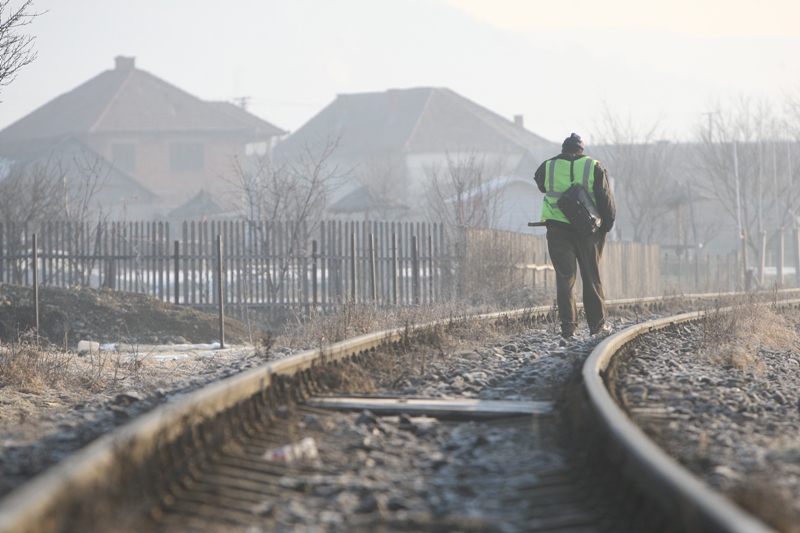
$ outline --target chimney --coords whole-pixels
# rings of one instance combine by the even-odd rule
[[[522,128],[524,125],[523,115],[514,115],[514,123],[518,126]]]
[[[115,58],[115,66],[117,70],[131,70],[135,68],[135,57],[117,56]]]

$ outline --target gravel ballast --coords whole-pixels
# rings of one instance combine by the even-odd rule
[[[784,316],[773,315],[765,306],[746,306],[737,310],[739,318],[714,317],[650,335],[633,349],[630,357],[618,370],[617,394],[633,419],[660,446],[713,488],[726,495],[780,531],[800,532],[800,352],[797,341],[798,317],[796,310]]]
[[[772,525],[783,531],[795,531],[800,497],[800,357],[795,339],[781,337],[778,343],[747,341],[729,354],[719,349],[722,337],[709,335],[709,323],[697,323],[653,335],[637,347],[633,357],[620,369],[623,405],[651,437],[709,484],[749,508],[768,509]],[[207,383],[268,361],[292,355],[290,350],[261,355],[251,347],[210,354],[207,350],[187,351],[182,359],[156,359],[158,352],[175,348],[147,347],[148,357],[139,363],[122,360],[122,354],[108,355],[106,373],[96,388],[66,384],[58,387],[1,388],[0,471],[5,482],[0,488],[3,494],[107,431],[156,406]],[[481,439],[479,429],[452,431],[449,427],[436,425],[427,432],[391,419],[357,422],[357,416],[343,415],[335,420],[344,437],[388,439],[379,449],[355,451],[357,474],[365,468],[386,481],[387,492],[357,490],[359,498],[341,497],[354,505],[381,510],[406,498],[409,510],[432,513],[453,513],[499,524],[507,511],[491,486],[480,487],[480,480],[499,475],[512,479],[526,474],[492,458],[492,454],[508,455],[503,447],[514,442],[519,429],[497,430]],[[600,340],[580,330],[576,341],[562,348],[551,328],[498,332],[421,348],[400,371],[377,377],[363,391],[406,396],[440,398],[478,398],[498,400],[546,400],[556,398]],[[427,470],[426,482],[446,485],[454,478],[466,480],[478,465],[480,474],[470,483],[477,488],[473,494],[413,492],[413,484],[422,482],[408,473],[415,463]],[[400,441],[406,441],[420,461],[408,463],[392,451]],[[611,321],[615,331],[656,316],[641,316]],[[377,458],[401,465],[399,478],[381,470]],[[89,366],[88,376],[101,359],[71,356],[73,364]],[[540,454],[537,459],[557,469],[563,457]],[[796,332],[799,324],[796,316],[776,329]],[[775,332],[765,326],[770,317],[746,315],[760,320],[763,332]],[[286,527],[297,525],[295,512],[284,516]],[[291,508],[282,504],[275,508],[276,519]],[[320,513],[330,499],[320,498]],[[403,488],[403,479],[409,480],[412,488]],[[334,524],[340,518],[326,514]]]

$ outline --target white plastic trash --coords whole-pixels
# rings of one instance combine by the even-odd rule
[[[78,341],[77,349],[78,355],[83,355],[89,353],[98,353],[100,350],[100,344],[97,342],[85,340]]]
[[[290,463],[315,460],[319,457],[315,439],[308,437],[297,443],[270,449],[264,453],[263,458],[268,461]]]

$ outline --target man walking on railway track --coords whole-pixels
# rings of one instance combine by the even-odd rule
[[[547,240],[550,256],[556,275],[558,313],[561,324],[561,336],[566,340],[571,340],[578,326],[578,316],[574,292],[577,270],[579,266],[583,285],[583,304],[591,335],[606,334],[611,332],[605,321],[605,303],[599,268],[607,233],[612,229],[616,216],[615,203],[606,170],[599,162],[584,155],[584,143],[579,135],[573,133],[562,143],[562,153],[542,163],[536,171],[534,178],[540,191],[545,194],[542,210],[542,219],[547,229]],[[598,229],[586,237],[582,237],[558,205],[559,197],[576,182],[581,183],[588,193],[601,218]]]

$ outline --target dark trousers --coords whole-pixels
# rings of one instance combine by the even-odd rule
[[[548,226],[547,231],[547,239],[550,256],[556,276],[558,313],[561,324],[562,336],[566,337],[574,333],[578,326],[578,316],[574,293],[577,270],[579,266],[583,285],[583,305],[590,331],[594,333],[605,324],[605,304],[599,269],[599,265],[604,247],[606,234],[600,231],[587,239],[583,239],[571,228]]]

